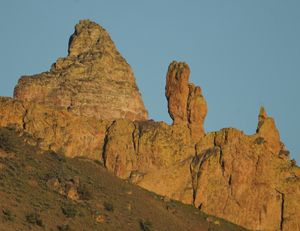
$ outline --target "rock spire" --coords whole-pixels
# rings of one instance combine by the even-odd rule
[[[282,147],[281,148],[282,145],[280,139],[280,135],[273,118],[268,116],[266,111],[264,107],[261,107],[259,112],[258,121],[257,134],[265,140],[270,148],[273,152],[274,154],[278,154]]]
[[[181,125],[188,126],[190,129],[193,140],[197,140],[203,136],[205,132],[204,129],[204,122],[207,112],[207,105],[204,97],[203,97],[201,88],[189,82],[190,69],[187,63],[173,61],[169,66],[166,79],[166,90],[165,94],[168,101],[168,111],[173,121],[173,125]]]

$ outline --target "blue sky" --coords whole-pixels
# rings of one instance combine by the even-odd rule
[[[257,116],[260,105],[264,105],[269,115],[273,116],[280,131],[282,139],[298,163],[300,162],[300,148],[298,135],[300,131],[300,92],[300,0],[191,0],[187,1],[169,0],[135,0],[121,1],[111,0],[107,1],[97,0],[28,0],[24,1],[10,0],[1,0],[0,5],[0,71],[0,95],[11,96],[16,82],[21,75],[37,73],[48,70],[58,57],[66,56],[68,40],[74,29],[74,25],[81,19],[88,18],[97,22],[109,31],[118,48],[134,70],[138,85],[151,118],[170,122],[164,92],[166,71],[169,63],[173,60],[185,61],[191,66],[191,81],[201,86],[208,103],[209,111],[205,125],[207,131],[219,130],[224,127],[236,127],[248,134],[254,133],[257,125]]]

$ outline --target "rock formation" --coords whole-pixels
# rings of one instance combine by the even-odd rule
[[[167,72],[166,91],[169,112],[174,124],[170,126],[163,122],[145,121],[146,114],[132,75],[129,67],[117,52],[107,34],[102,28],[88,21],[83,21],[76,26],[76,31],[70,41],[69,56],[56,62],[50,72],[44,73],[35,77],[25,77],[20,80],[15,92],[16,99],[0,97],[0,126],[17,130],[33,137],[27,142],[44,150],[49,150],[71,157],[82,156],[99,161],[110,171],[119,177],[130,181],[158,194],[190,204],[209,214],[221,217],[252,230],[279,230],[283,231],[300,230],[300,170],[289,157],[289,153],[281,142],[274,120],[268,116],[264,108],[259,112],[257,132],[252,135],[246,135],[241,131],[231,128],[205,134],[203,124],[208,109],[200,88],[189,83],[190,69],[186,63],[172,62]],[[130,101],[129,94],[135,94],[134,100]]]
[[[68,52],[68,56],[64,58],[59,58],[52,66],[50,71],[32,76],[23,76],[19,81],[14,92],[14,97],[18,99],[47,104],[66,109],[80,115],[90,116],[102,119],[108,119],[127,118],[131,120],[144,120],[148,117],[131,68],[117,50],[108,33],[100,26],[95,23],[88,20],[82,20],[76,25],[74,34],[70,37]]]
[[[257,132],[269,145],[269,146],[273,153],[278,153],[280,150],[283,144],[281,144],[280,139],[279,131],[277,130],[274,119],[270,117],[268,117],[264,107],[261,107],[260,112],[258,118],[258,123]]]
[[[173,120],[173,125],[179,125],[188,126],[190,130],[192,138],[196,141],[203,137],[205,133],[204,128],[204,122],[207,112],[207,107],[206,102],[202,94],[201,88],[189,83],[190,68],[186,63],[173,61],[169,66],[166,79],[166,95],[168,102],[168,110],[170,115]]]
[[[268,139],[266,135],[259,130],[256,134],[249,136],[238,130],[232,128],[206,134],[196,145],[190,134],[189,128],[185,126],[170,126],[162,122],[146,121],[132,121],[121,119],[113,121],[103,121],[92,118],[79,116],[65,110],[59,110],[49,106],[5,98],[0,98],[0,126],[13,128],[29,134],[35,139],[27,141],[33,145],[37,145],[44,150],[50,150],[64,154],[71,157],[82,156],[102,162],[105,167],[116,175],[157,193],[189,204],[193,204],[204,212],[223,218],[253,230],[296,230],[299,226],[300,216],[298,212],[300,208],[300,169],[289,159],[288,152],[280,141],[277,145],[281,150],[274,152],[275,139]],[[264,114],[264,120],[268,121],[268,117]],[[275,126],[270,134],[277,130]],[[260,121],[259,126],[265,126]]]
[[[205,133],[204,126],[204,122],[207,112],[207,106],[206,101],[202,94],[202,91],[200,87],[193,84],[189,84],[189,93],[187,109],[188,121],[188,126],[190,129],[192,138],[196,141],[197,141],[202,137],[203,137]]]
[[[188,121],[187,116],[187,108],[189,92],[189,80],[190,70],[188,65],[184,63],[178,63],[174,61],[169,66],[167,74],[166,83],[166,95],[168,102],[168,111],[170,115],[173,120],[173,124],[187,124]]]

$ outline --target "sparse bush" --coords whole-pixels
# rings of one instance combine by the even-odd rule
[[[144,220],[140,220],[139,222],[141,230],[144,231],[151,231],[152,229],[152,224],[149,220],[145,220],[144,222]]]
[[[40,179],[43,181],[47,182],[49,180],[54,179],[58,179],[59,181],[63,181],[64,179],[63,175],[61,175],[63,174],[57,171],[58,170],[55,170],[51,171],[50,173],[50,171],[40,176]]]
[[[260,137],[259,137],[253,142],[256,144],[260,145],[264,143],[265,142],[264,138]]]
[[[61,225],[57,226],[57,229],[60,231],[72,231],[72,230],[68,224],[66,225]]]
[[[88,187],[84,184],[80,184],[77,190],[79,195],[79,198],[82,200],[90,200],[92,197],[92,195]]]
[[[106,210],[112,212],[114,211],[114,207],[112,203],[108,202],[104,202],[103,205],[105,209]]]
[[[94,162],[99,165],[102,166],[104,166],[103,162],[99,160],[95,160]]]
[[[14,218],[11,211],[8,209],[3,209],[2,211],[4,219],[7,221],[13,221],[14,219]]]
[[[279,156],[284,156],[289,157],[290,156],[290,152],[287,150],[282,150],[279,152]]]
[[[39,214],[35,213],[31,213],[27,215],[26,216],[26,221],[31,224],[36,225],[43,227],[43,224],[42,219],[41,219]]]
[[[10,148],[8,142],[9,144],[7,137],[5,135],[1,134],[0,135],[0,148],[4,150],[5,151],[9,151]]]
[[[69,205],[65,205],[61,207],[63,214],[67,217],[71,218],[76,216],[77,215],[77,211],[75,207],[76,206]]]
[[[53,159],[60,162],[66,162],[66,160],[65,156],[64,156],[53,151],[46,151],[46,152],[45,154],[49,156]]]

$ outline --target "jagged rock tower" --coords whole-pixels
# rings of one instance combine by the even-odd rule
[[[79,115],[94,117],[101,119],[109,119],[126,118],[130,120],[146,120],[148,116],[136,83],[133,72],[130,66],[117,50],[107,31],[97,24],[88,20],[81,20],[75,27],[75,31],[69,41],[68,56],[64,58],[59,58],[52,66],[50,71],[32,76],[23,76],[19,81],[14,92],[14,97],[18,99],[46,104],[61,108],[67,109]]]
[[[166,79],[166,95],[168,102],[168,111],[170,115],[173,120],[173,125],[180,125],[187,126],[190,130],[191,136],[193,140],[197,141],[205,135],[204,126],[204,122],[207,112],[207,105],[204,97],[203,97],[201,88],[189,82],[190,69],[187,63],[173,61],[169,66]]]
[[[275,122],[273,118],[268,116],[264,107],[260,107],[260,112],[258,118],[257,134],[258,134],[268,143],[269,147],[273,153],[279,153],[279,152],[283,145],[280,140],[280,136],[279,132],[276,127]]]

